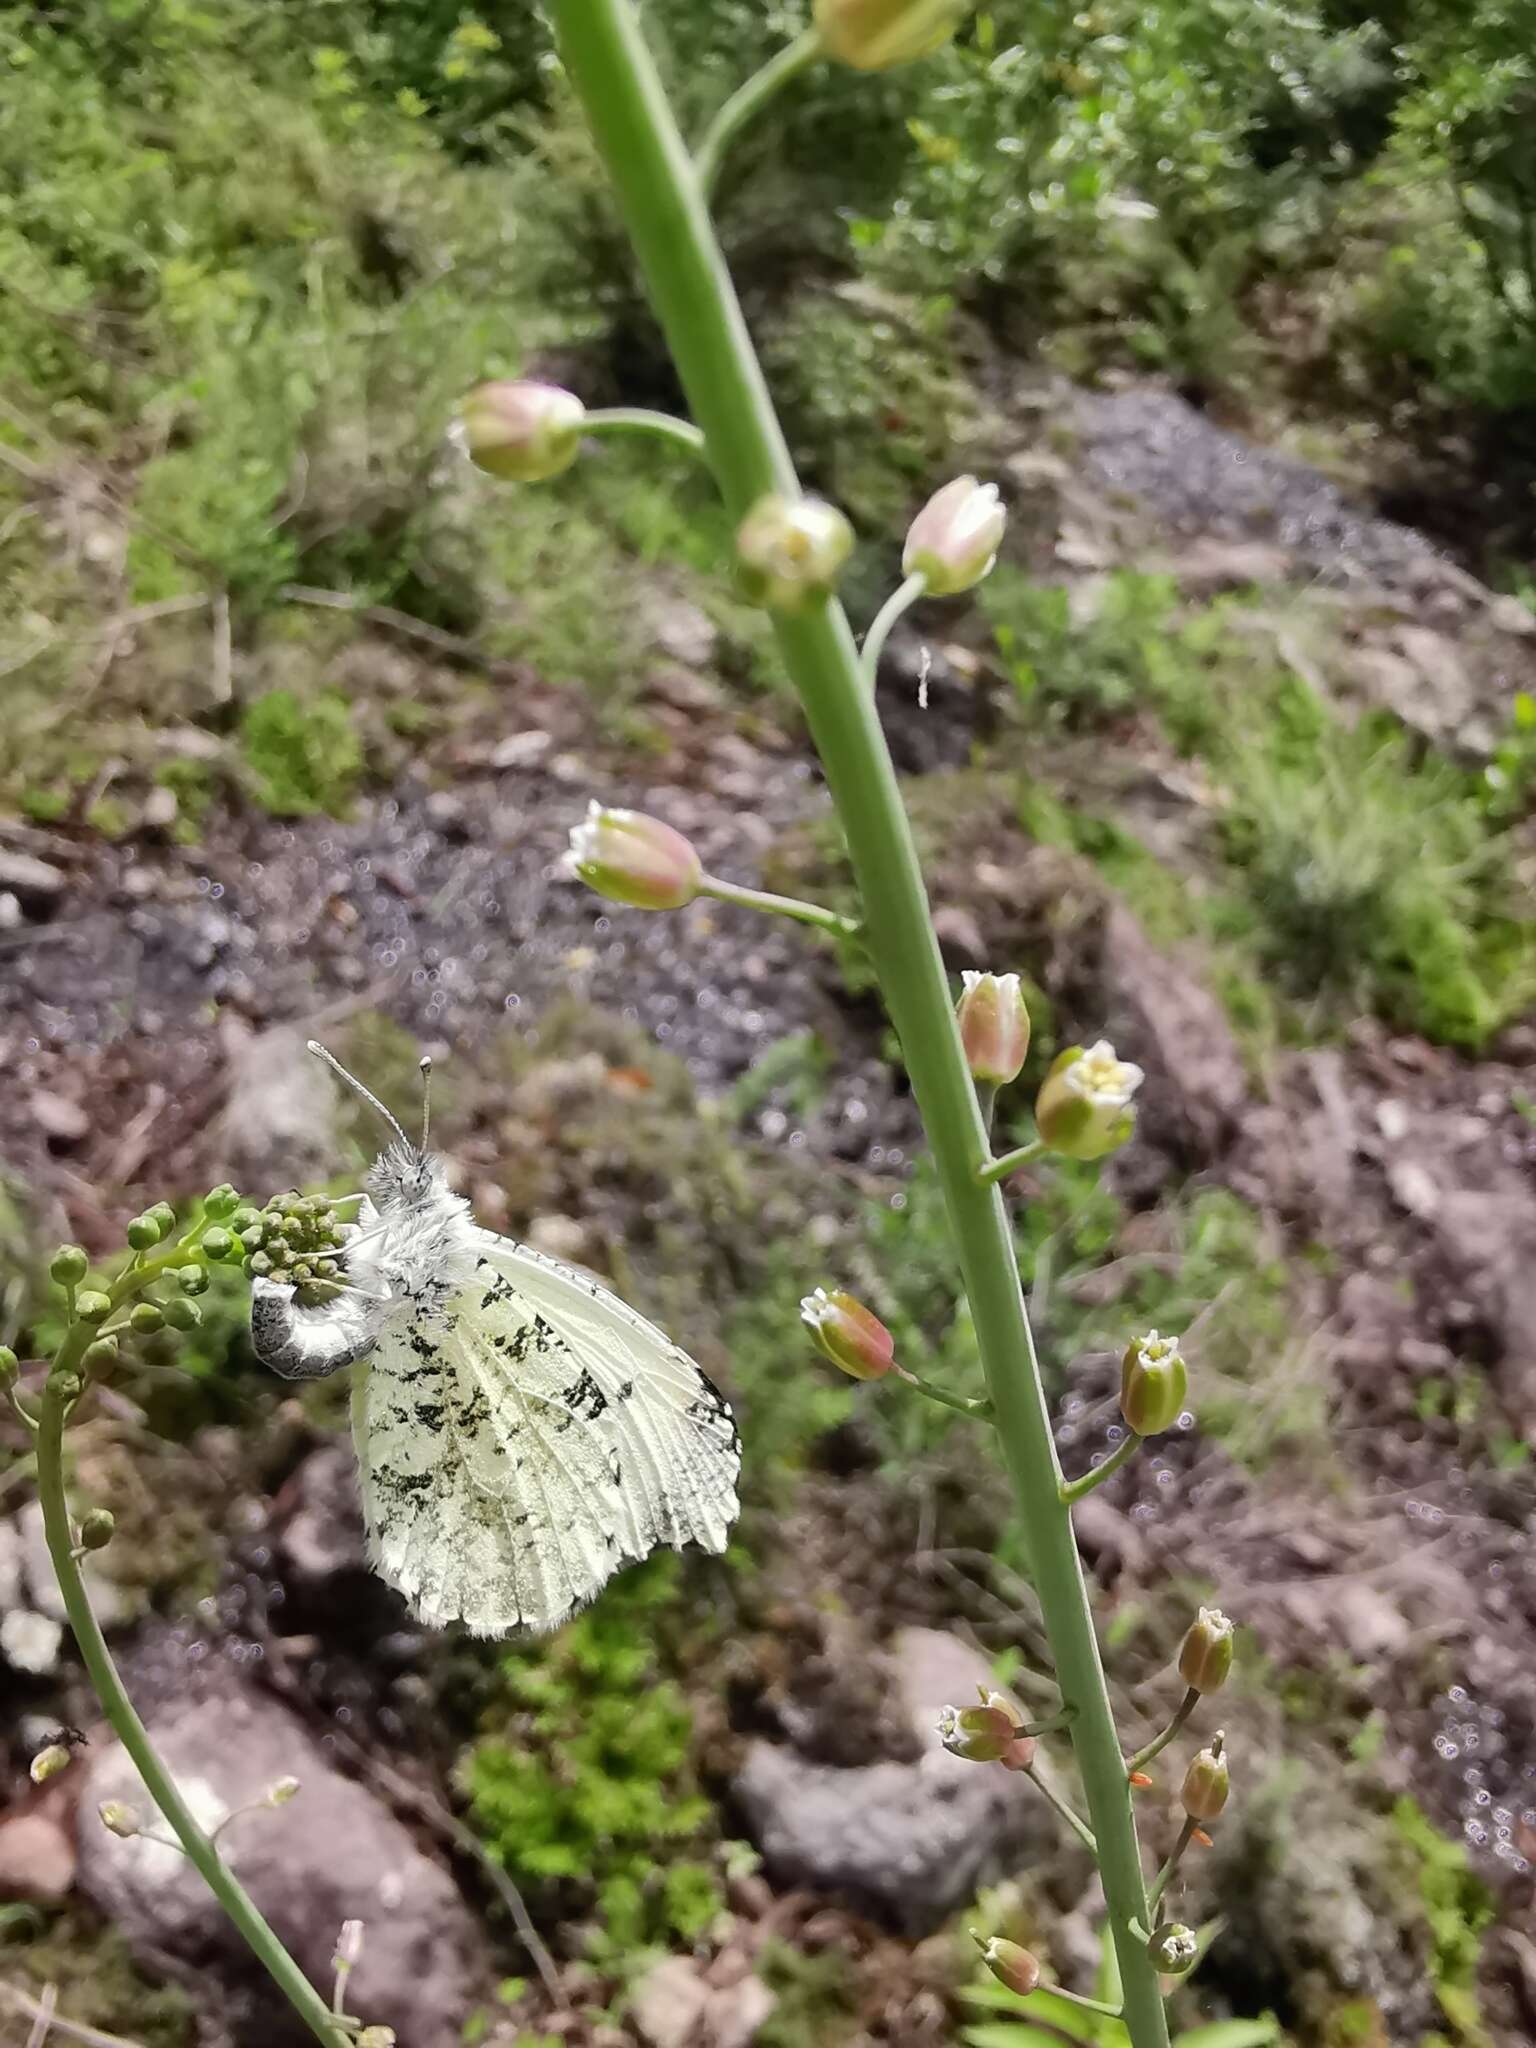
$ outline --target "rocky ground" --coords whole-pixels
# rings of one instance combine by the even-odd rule
[[[951,964],[1026,965],[1070,1034],[1103,1031],[1149,1072],[1139,1141],[1109,1169],[1129,1216],[1103,1273],[1072,1283],[1107,1300],[1139,1264],[1179,1256],[1167,1205],[1192,1190],[1229,1188],[1259,1214],[1291,1308],[1283,1349],[1247,1391],[1247,1451],[1193,1428],[1096,1495],[1080,1516],[1130,1728],[1151,1724],[1165,1696],[1160,1649],[1190,1587],[1244,1618],[1270,1678],[1234,1697],[1227,1725],[1262,1793],[1221,1837],[1196,1892],[1231,1918],[1205,1980],[1243,2011],[1274,2005],[1311,2041],[1414,2042],[1444,2026],[1423,1934],[1399,1908],[1415,1876],[1383,1848],[1392,1801],[1407,1793],[1466,1845],[1499,1910],[1480,1981],[1488,2033],[1511,2044],[1535,2029],[1536,1583],[1529,1452],[1536,1441],[1536,1025],[1515,1025],[1478,1061],[1364,1021],[1330,1043],[1272,1051],[1257,1067],[1191,957],[1160,950],[1085,861],[1031,840],[983,801],[944,833],[931,879]],[[527,675],[483,699],[348,822],[218,816],[194,847],[151,827],[118,843],[0,823],[0,1152],[47,1229],[99,1245],[143,1197],[229,1175],[254,1188],[336,1171],[332,1101],[299,1046],[377,1010],[482,1081],[487,1050],[513,1037],[538,1072],[546,1020],[570,999],[619,1015],[681,1062],[701,1098],[720,1100],[783,1040],[811,1033],[827,1051],[817,1091],[769,1078],[738,1113],[741,1142],[816,1163],[839,1189],[900,1190],[919,1136],[868,996],[849,994],[830,948],[713,904],[671,920],[605,911],[559,872],[565,833],[592,794],[661,812],[727,877],[768,880],[817,834],[826,806],[794,718],[779,705],[744,713],[717,676],[709,622],[668,604],[642,692],[650,750],[624,745],[575,694]],[[963,1526],[855,1455],[844,1483],[813,1476],[769,1548],[749,1634],[790,1644],[787,1669],[731,1698],[714,1782],[764,1870],[735,1884],[720,1939],[645,1978],[628,2025],[655,2048],[747,2043],[773,2000],[752,1965],[771,1939],[854,1958],[858,2039],[918,2045],[949,2038],[950,1988],[922,1941],[981,1882],[1025,1867],[1046,1899],[1059,1968],[1092,1975],[1086,1872],[1038,1811],[932,1751],[931,1708],[972,1682],[978,1651],[1040,1646],[1029,1592],[965,1546]],[[253,1433],[218,1424],[154,1450],[151,1471],[194,1503],[228,1557],[173,1611],[123,1627],[123,1654],[169,1761],[215,1817],[288,1769],[305,1780],[302,1838],[236,1822],[239,1872],[316,1969],[361,1889],[371,1936],[356,1990],[414,2048],[439,2048],[517,1944],[503,1893],[453,1813],[423,1645],[361,1568],[347,1466],[313,1416],[269,1405]],[[999,463],[1031,555],[1090,606],[1103,573],[1131,561],[1190,592],[1254,591],[1255,628],[1337,703],[1384,705],[1454,755],[1486,753],[1514,689],[1536,683],[1536,620],[1408,530],[1373,518],[1312,469],[1243,444],[1164,391],[1073,394],[1011,393]],[[76,1772],[0,1821],[0,1881],[25,1894],[92,1900],[148,1967],[218,1988],[211,2034],[274,2044],[279,2023],[173,1853],[72,1822],[127,1789],[122,1757],[99,1737]],[[898,765],[940,791],[1008,712],[1004,685],[933,615],[922,707],[917,636],[894,650],[886,687]],[[14,1767],[42,1720],[89,1710],[59,1666],[26,1507],[1,1527],[0,1602],[32,1620],[33,1664],[13,1654]],[[613,1084],[567,1062],[539,1105],[461,1102],[471,1185],[494,1223],[621,1236],[625,1209],[545,1213],[495,1171],[497,1115],[537,1122],[561,1088]],[[1060,1396],[1065,1454],[1084,1459],[1106,1443],[1110,1361],[1078,1358]],[[372,634],[338,658],[385,692],[452,692],[455,674]],[[527,2023],[599,2041],[565,1962],[544,1986],[524,1954]],[[1149,758],[1137,797],[1149,829],[1175,846],[1201,796]],[[150,1455],[129,1402],[97,1419],[92,1456]],[[874,1756],[847,1748],[849,1684],[882,1720]],[[1424,1396],[1475,1379],[1482,1435]],[[1376,2032],[1327,2031],[1349,2009]]]

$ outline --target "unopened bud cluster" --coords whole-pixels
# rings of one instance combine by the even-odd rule
[[[876,1380],[892,1370],[895,1363],[893,1335],[872,1311],[844,1290],[829,1292],[819,1287],[801,1301],[801,1319],[810,1329],[818,1347],[842,1372],[858,1380]]]
[[[260,1212],[248,1205],[237,1209],[231,1217],[231,1228],[247,1274],[293,1285],[304,1305],[312,1306],[334,1297],[345,1284],[342,1226],[332,1199],[323,1195],[307,1196],[292,1191],[272,1198]],[[205,1250],[215,1255],[207,1239],[203,1239]]]
[[[941,1744],[947,1752],[966,1762],[996,1762],[1013,1771],[1027,1771],[1033,1763],[1037,1746],[1035,1739],[1024,1732],[1023,1718],[1016,1706],[1000,1692],[979,1687],[979,1705],[962,1708],[947,1706],[941,1709],[937,1726]]]

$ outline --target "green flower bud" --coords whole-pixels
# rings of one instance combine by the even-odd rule
[[[1039,1963],[1032,1953],[1018,1944],[998,1937],[984,1938],[973,1928],[971,1934],[981,1952],[983,1962],[992,1974],[1010,1990],[1021,1996],[1027,1996],[1038,1987],[1041,1973]]]
[[[111,1540],[115,1526],[114,1517],[109,1511],[97,1508],[87,1512],[80,1526],[80,1546],[87,1551],[97,1551],[106,1547]]]
[[[39,1750],[30,1761],[29,1772],[32,1782],[40,1785],[62,1772],[70,1763],[70,1752],[64,1745],[52,1743]]]
[[[1201,1823],[1217,1818],[1227,1803],[1230,1790],[1229,1770],[1224,1754],[1224,1735],[1218,1731],[1209,1745],[1195,1756],[1189,1765],[1183,1782],[1181,1797],[1186,1816]]]
[[[1147,1947],[1148,1956],[1160,1972],[1171,1975],[1185,1975],[1199,1956],[1199,1942],[1194,1930],[1181,1923],[1162,1923],[1149,1939]]]
[[[363,2028],[356,2037],[356,2048],[396,2048],[397,2038],[395,2031],[390,2026],[374,2024]]]
[[[126,1235],[129,1246],[136,1251],[145,1251],[153,1248],[160,1243],[164,1234],[158,1218],[146,1213],[132,1219],[126,1227]]]
[[[89,1262],[83,1248],[71,1244],[60,1247],[53,1256],[50,1265],[50,1276],[59,1286],[70,1287],[77,1286],[85,1277],[89,1268]]]
[[[268,1789],[265,1795],[265,1803],[271,1807],[279,1807],[288,1803],[298,1794],[301,1788],[299,1778],[292,1776],[285,1776],[274,1782]]]
[[[652,910],[669,910],[685,906],[697,896],[704,878],[701,860],[689,840],[659,819],[626,809],[606,808],[592,800],[585,819],[572,829],[565,861],[568,872],[602,896],[629,906]]]
[[[1087,1048],[1071,1047],[1062,1052],[1051,1066],[1036,1101],[1036,1122],[1040,1140],[1052,1151],[1080,1160],[1095,1160],[1120,1147],[1135,1129],[1131,1100],[1145,1076],[1139,1067],[1119,1060],[1106,1040]]]
[[[1120,1403],[1122,1417],[1133,1433],[1140,1437],[1156,1435],[1170,1428],[1183,1412],[1187,1393],[1187,1369],[1175,1338],[1162,1338],[1155,1329],[1129,1345],[1123,1357]]]
[[[112,1302],[106,1293],[95,1290],[83,1290],[77,1294],[75,1302],[75,1314],[78,1320],[90,1324],[100,1324],[112,1312]]]
[[[215,1262],[221,1262],[231,1257],[235,1252],[236,1240],[227,1229],[216,1225],[203,1233],[201,1247],[205,1256]]]
[[[98,1806],[98,1816],[103,1826],[110,1832],[123,1839],[132,1839],[141,1832],[141,1817],[134,1807],[123,1801],[105,1801]]]
[[[16,1353],[8,1346],[0,1345],[0,1392],[4,1392],[17,1383],[20,1371],[19,1361]]]
[[[775,610],[797,611],[810,599],[829,593],[854,546],[853,530],[840,510],[813,495],[791,500],[773,492],[758,501],[737,530],[737,553],[744,587],[752,600]]]
[[[179,1297],[173,1297],[164,1304],[163,1311],[165,1322],[172,1328],[179,1331],[188,1331],[196,1328],[202,1323],[202,1311],[196,1302]]]
[[[1220,1611],[1202,1608],[1183,1639],[1178,1660],[1178,1670],[1187,1687],[1202,1694],[1214,1693],[1224,1685],[1231,1671],[1235,1648],[1233,1624]]]
[[[85,1349],[81,1359],[82,1370],[87,1376],[94,1379],[107,1378],[115,1369],[120,1355],[116,1336],[109,1335],[95,1338]]]
[[[1022,1735],[1022,1717],[1012,1702],[999,1692],[979,1688],[980,1705],[961,1708],[946,1705],[941,1709],[937,1726],[943,1748],[963,1761],[1000,1762],[1013,1771],[1029,1768],[1037,1746],[1033,1738]]]
[[[183,1293],[192,1296],[199,1296],[206,1292],[209,1286],[209,1275],[205,1266],[197,1264],[189,1264],[175,1270],[172,1277]]]
[[[239,1241],[247,1253],[252,1253],[262,1248],[267,1236],[265,1227],[257,1222],[239,1233]]]
[[[176,1226],[176,1215],[172,1206],[163,1200],[154,1204],[146,1213],[148,1217],[158,1222],[163,1237],[171,1234]]]
[[[497,380],[478,385],[461,403],[454,436],[475,466],[498,478],[526,483],[549,480],[569,468],[577,458],[586,409],[581,400],[568,390],[535,380]]]
[[[204,1199],[203,1210],[205,1217],[211,1222],[228,1220],[239,1204],[239,1198],[235,1189],[227,1183],[223,1183],[208,1192]]]
[[[268,1278],[274,1270],[274,1263],[270,1256],[261,1250],[251,1254],[246,1263],[247,1271],[252,1278]]]
[[[857,1299],[841,1289],[830,1294],[819,1288],[801,1301],[801,1320],[811,1329],[818,1348],[848,1376],[862,1380],[878,1379],[894,1366],[894,1338],[881,1321]]]
[[[151,1301],[141,1300],[134,1305],[129,1316],[130,1327],[141,1334],[152,1334],[164,1328],[165,1318],[159,1305]]]
[[[228,1220],[230,1229],[238,1235],[259,1222],[260,1212],[255,1206],[248,1203],[241,1203]]]

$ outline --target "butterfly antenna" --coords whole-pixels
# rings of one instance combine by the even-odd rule
[[[402,1144],[409,1148],[409,1141],[398,1121],[383,1103],[340,1063],[330,1051],[318,1042],[312,1040],[307,1042],[308,1051],[323,1061],[357,1094],[377,1113],[394,1132]]]
[[[421,1148],[424,1153],[427,1147],[430,1128],[431,1106],[431,1089],[433,1062],[430,1055],[423,1055],[419,1062],[419,1067],[422,1078],[422,1125]]]

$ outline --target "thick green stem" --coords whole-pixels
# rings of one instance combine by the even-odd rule
[[[1003,1197],[977,1180],[990,1149],[958,1033],[914,844],[872,694],[863,684],[853,639],[840,605],[825,600],[775,618],[777,640],[800,695],[843,829],[865,910],[864,930],[934,1154],[1042,1609],[1093,1827],[1133,2048],[1168,2048],[1167,2024],[1156,1970],[1129,1924],[1147,1918],[1144,1877],[1127,1782],[1069,1512],[1058,1497],[1061,1480]],[[732,515],[739,518],[767,491],[797,489],[790,457],[708,218],[704,198],[627,0],[552,0],[564,63],[606,162],[678,370]]]
[[[93,1332],[76,1323],[62,1343],[43,1396],[37,1442],[38,1489],[47,1544],[74,1638],[102,1709],[135,1766],[151,1799],[236,1928],[316,2038],[328,2048],[347,2048],[350,2039],[220,1857],[207,1833],[199,1826],[157,1754],[125,1690],[93,1612],[74,1552],[64,1475],[65,1378],[78,1373],[81,1356]],[[132,1276],[134,1291],[147,1275],[140,1271]]]
[[[1126,1464],[1140,1447],[1143,1438],[1129,1432],[1126,1437],[1105,1460],[1075,1481],[1062,1483],[1060,1497],[1064,1504],[1070,1507],[1104,1483]]]
[[[821,41],[816,29],[809,29],[780,51],[732,95],[717,112],[701,140],[694,161],[695,174],[704,193],[712,191],[730,144],[772,97],[821,55]]]
[[[879,663],[891,631],[908,609],[922,597],[928,581],[922,573],[914,573],[903,582],[880,609],[866,634],[861,650],[861,663],[869,688],[874,689],[877,685]]]

